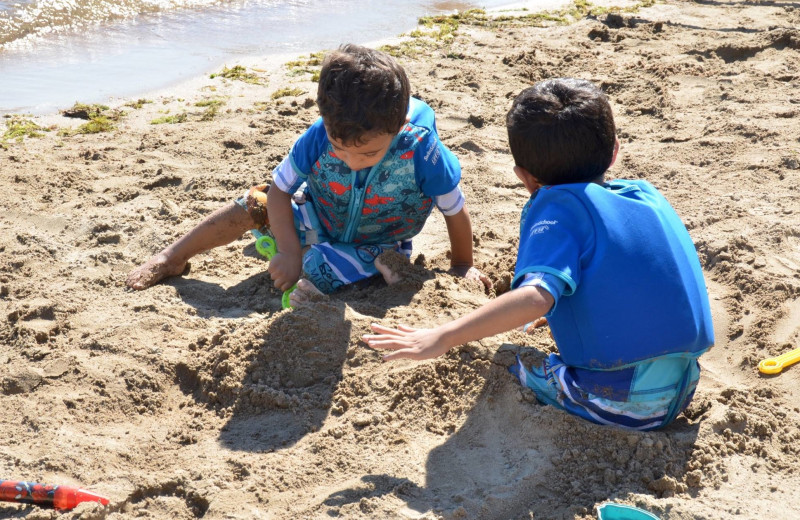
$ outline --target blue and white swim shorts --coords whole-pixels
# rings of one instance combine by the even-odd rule
[[[393,250],[410,257],[412,250],[412,240],[407,240],[384,244],[354,244],[331,241],[324,231],[311,205],[298,196],[293,198],[292,205],[295,229],[301,244],[305,249],[303,256],[303,266],[304,277],[310,281],[322,292],[328,294],[341,287],[380,274],[373,262],[384,251]],[[260,185],[249,189],[234,202],[249,213],[256,223],[261,223],[263,227],[257,230],[261,234],[269,234],[266,211],[266,185]]]
[[[598,424],[619,426],[627,429],[645,431],[657,429],[667,425],[691,402],[699,379],[700,368],[696,358],[688,357],[666,357],[643,362],[619,371],[588,371],[566,366],[558,355],[550,354],[542,363],[541,367],[526,368],[518,355],[516,364],[508,369],[522,384],[532,390],[539,401]],[[606,379],[607,385],[598,386],[597,379]],[[587,379],[594,379],[590,384],[585,383]]]

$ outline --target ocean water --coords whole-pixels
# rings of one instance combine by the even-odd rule
[[[410,0],[402,2],[387,0],[0,0],[0,114],[19,113],[42,114],[68,107],[76,102],[93,103],[141,95],[235,64],[237,60],[257,56],[284,56],[288,59],[309,52],[333,48],[344,42],[365,43],[396,36],[415,26],[419,17],[477,7],[494,8],[509,4],[509,0],[455,1]]]

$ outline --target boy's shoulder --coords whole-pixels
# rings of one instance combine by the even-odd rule
[[[435,114],[432,108],[428,104],[421,100],[413,97],[410,98],[408,115],[410,124],[420,127],[435,131]]]
[[[594,182],[573,183],[569,184],[546,185],[541,188],[545,190],[558,190],[582,193],[593,190],[608,190],[613,192],[617,192],[621,190],[640,189],[647,191],[658,191],[652,184],[645,180],[639,179],[631,179],[615,178],[617,179],[607,180],[601,184]]]
[[[663,195],[651,184],[646,180],[614,179],[601,184],[595,183],[578,183],[542,186],[536,193],[535,197],[543,202],[566,197],[575,197],[582,200],[593,201],[603,200],[626,199],[652,198],[663,199]]]
[[[290,151],[289,156],[296,171],[307,173],[310,169],[311,165],[327,150],[330,145],[322,118],[320,117],[296,139]]]
[[[439,163],[444,162],[453,165],[454,169],[459,169],[457,157],[441,142],[436,126],[434,110],[423,101],[412,97],[410,101],[408,115],[408,122],[400,131],[392,147],[401,154],[403,159],[413,157],[414,166],[421,170],[426,170],[432,167],[437,170]]]
[[[592,183],[579,183],[543,186],[537,190],[523,209],[523,222],[528,215],[556,214],[581,220],[592,220],[601,215],[609,216],[625,214],[632,215],[640,212],[665,214],[675,212],[664,196],[649,182],[641,180],[615,179],[602,184]]]

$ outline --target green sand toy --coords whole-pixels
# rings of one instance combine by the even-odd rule
[[[269,260],[277,253],[277,246],[274,238],[268,235],[263,234],[256,230],[252,230],[252,232],[256,237],[255,247],[257,252]],[[292,308],[290,301],[291,293],[297,288],[296,284],[284,292],[281,300],[283,309]]]

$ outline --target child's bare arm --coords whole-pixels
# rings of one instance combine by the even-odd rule
[[[471,221],[469,214],[465,206],[456,214],[444,217],[446,223],[451,246],[451,270],[458,275],[466,278],[482,280],[487,289],[491,288],[492,284],[488,277],[473,267],[473,241]]]
[[[302,268],[302,254],[300,242],[295,230],[293,213],[291,203],[291,195],[282,191],[273,183],[268,191],[267,210],[270,228],[275,238],[278,252],[270,261],[268,269],[276,287],[285,291],[292,287],[296,283],[300,276]]]
[[[471,220],[465,206],[458,213],[449,216],[445,215],[445,220],[451,245],[451,266],[455,271],[462,270],[465,272],[473,265],[473,246]]]
[[[432,329],[415,329],[405,326],[394,329],[375,324],[371,324],[371,329],[378,334],[362,336],[364,340],[371,348],[393,350],[394,352],[384,356],[384,360],[403,359],[423,360],[439,356],[455,346],[510,330],[536,319],[547,313],[555,302],[552,295],[543,288],[535,286],[525,286],[504,294],[474,311],[460,318]]]

